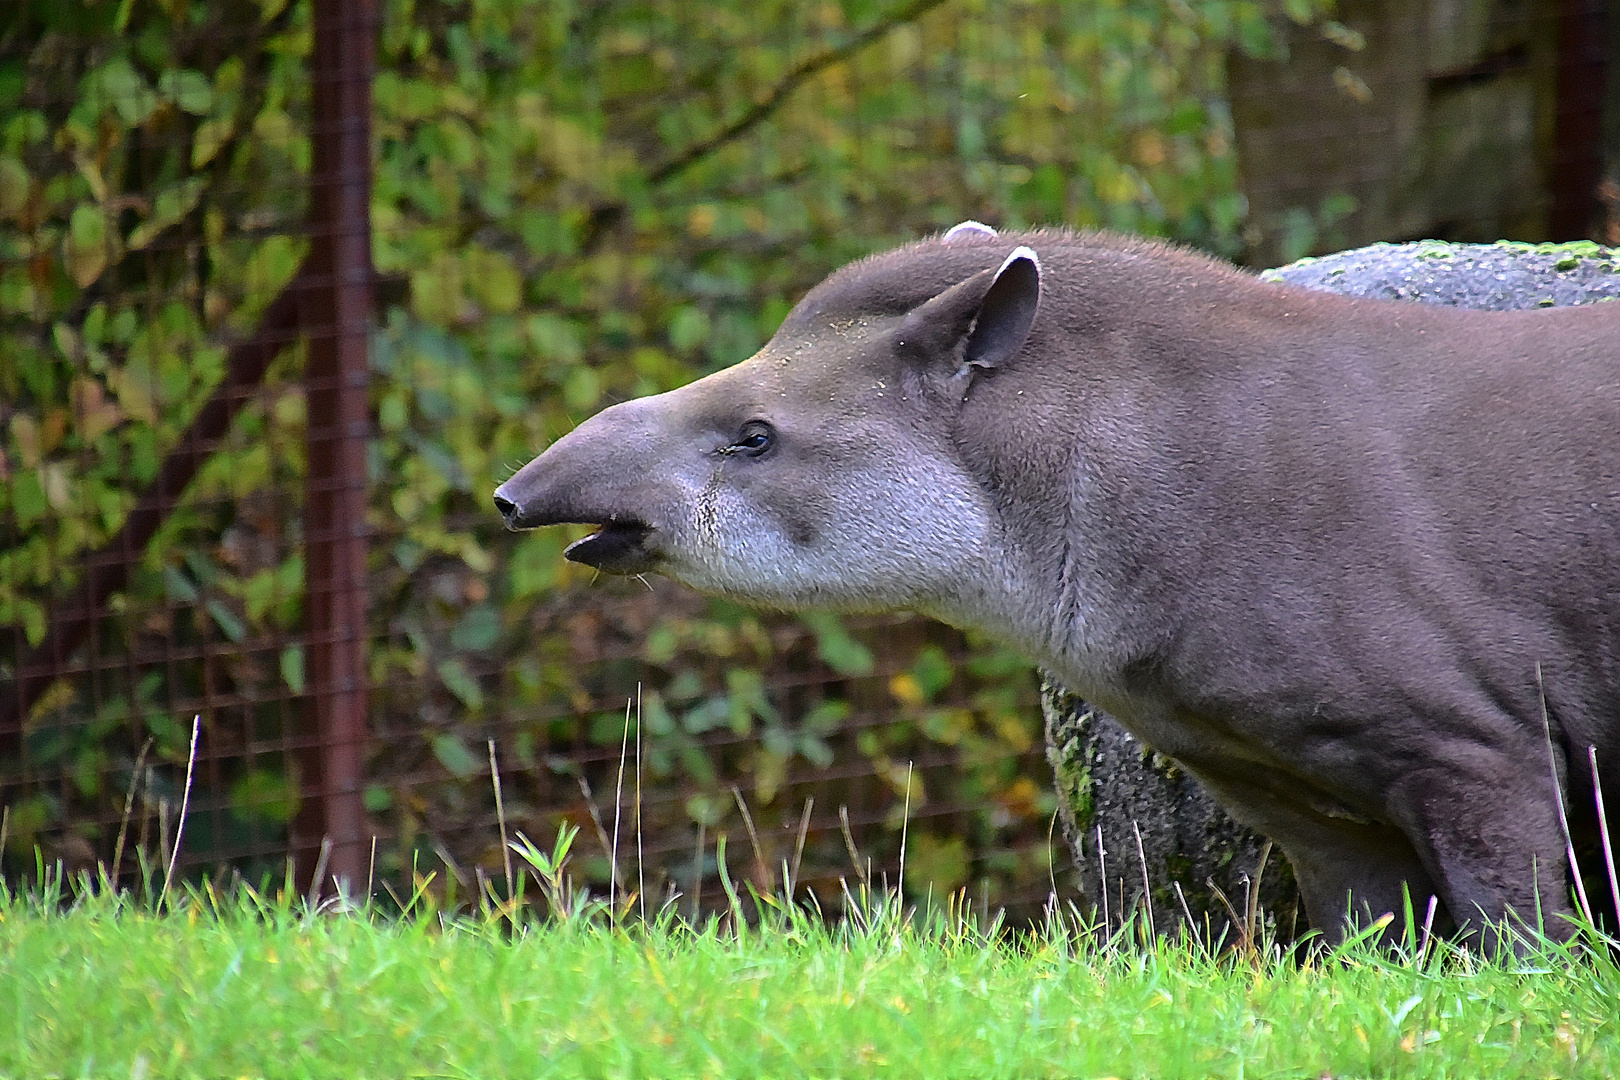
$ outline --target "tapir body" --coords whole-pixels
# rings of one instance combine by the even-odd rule
[[[613,406],[581,425],[500,486],[495,501],[514,529],[569,522],[603,525],[567,554],[616,573],[661,572],[701,590],[781,608],[910,609],[1002,637],[1201,779],[1234,816],[1277,841],[1291,861],[1312,921],[1334,938],[1352,921],[1403,910],[1403,885],[1420,914],[1432,894],[1457,924],[1474,927],[1512,915],[1567,933],[1568,871],[1560,792],[1577,839],[1596,824],[1587,752],[1593,747],[1608,791],[1620,791],[1620,304],[1499,314],[1357,299],[1270,284],[1204,257],[1150,242],[1056,231],[998,235],[975,227],[851,264],[809,292],[757,356],[669,393]]]

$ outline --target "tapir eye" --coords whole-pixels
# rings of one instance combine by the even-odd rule
[[[774,442],[775,434],[774,430],[767,422],[755,420],[744,424],[735,442],[727,449],[733,452],[740,452],[755,456],[762,454],[770,448]]]

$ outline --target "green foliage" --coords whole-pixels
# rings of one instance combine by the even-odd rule
[[[303,219],[309,151],[305,127],[307,15],[282,3],[41,2],[11,4],[0,18],[0,462],[0,629],[9,661],[43,638],[49,607],[79,579],[84,555],[106,545],[223,374],[224,342],[249,329],[298,264],[304,241],[284,233]],[[139,565],[101,635],[102,654],[220,651],[203,671],[135,661],[124,684],[59,684],[37,708],[28,736],[30,767],[41,773],[64,767],[87,779],[72,788],[38,788],[27,801],[43,808],[37,827],[10,833],[25,851],[39,828],[99,813],[122,802],[139,747],[151,738],[156,759],[184,762],[187,741],[174,706],[209,685],[260,684],[265,669],[302,683],[301,654],[293,647],[268,664],[242,647],[299,631],[302,560],[285,529],[299,482],[303,401],[286,363],[242,417],[231,443],[198,477]],[[245,818],[284,823],[290,811],[283,768],[275,758],[245,764],[227,799]]]
[[[381,865],[401,872],[413,848],[488,813],[482,739],[492,733],[558,806],[573,797],[578,754],[624,738],[622,699],[639,693],[652,816],[667,830],[725,827],[728,777],[743,776],[768,825],[795,814],[780,797],[794,776],[860,761],[890,789],[883,821],[897,840],[908,760],[946,750],[955,771],[919,771],[911,805],[971,805],[954,823],[972,851],[932,850],[949,879],[1045,880],[1045,792],[1033,682],[1018,658],[943,632],[850,627],[833,617],[769,618],[672,594],[604,590],[562,558],[559,534],[506,535],[488,508],[488,491],[539,448],[605,403],[671,388],[753,352],[807,287],[845,260],[971,217],[1004,225],[1108,226],[1235,252],[1242,211],[1221,77],[1225,49],[1270,50],[1265,8],[1252,0],[1077,0],[1004,6],[975,0],[901,7],[864,0],[695,5],[665,0],[384,0],[374,100],[374,262],[408,282],[408,299],[383,312],[372,352],[376,429],[370,450],[374,720],[383,737],[366,802],[402,839]],[[31,0],[0,16],[0,513],[10,536],[0,557],[0,630],[38,643],[50,605],[119,525],[220,376],[224,343],[247,332],[299,263],[309,167],[310,0]],[[69,760],[86,776],[112,760],[127,772],[149,736],[160,761],[183,762],[186,739],[171,711],[230,686],[243,705],[207,730],[216,750],[286,733],[287,701],[306,689],[297,506],[303,475],[303,404],[295,349],[276,368],[147,552],[102,638],[134,652],[207,655],[200,667],[149,663],[111,704],[80,683],[57,687],[30,719],[31,768]],[[280,828],[294,803],[265,778],[287,764],[269,754],[231,780],[236,820]],[[39,829],[118,802],[122,781],[70,798],[39,788]]]

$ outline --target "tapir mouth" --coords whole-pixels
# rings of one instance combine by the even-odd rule
[[[653,530],[643,522],[635,520],[617,520],[604,523],[599,530],[571,544],[563,553],[566,558],[613,574],[632,575],[652,570],[657,558],[645,543]]]

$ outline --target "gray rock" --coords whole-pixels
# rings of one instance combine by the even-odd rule
[[[1491,310],[1512,310],[1587,303],[1620,298],[1620,254],[1589,242],[1535,245],[1506,242],[1491,244],[1453,244],[1427,241],[1396,245],[1381,244],[1300,261],[1261,274],[1266,279],[1350,295]]]
[[[1232,914],[1246,926],[1252,905],[1284,940],[1303,930],[1304,915],[1287,861],[1262,838],[1229,817],[1193,778],[1171,760],[1153,751],[1107,714],[1090,708],[1079,698],[1043,674],[1042,703],[1046,721],[1048,759],[1053,767],[1062,829],[1075,859],[1082,893],[1097,920],[1113,929],[1142,904],[1144,878],[1148,881],[1152,923],[1161,933],[1175,930],[1190,916],[1202,940],[1236,942]],[[1256,873],[1265,857],[1265,871]]]
[[[1064,834],[1075,859],[1084,898],[1113,927],[1142,904],[1144,879],[1156,928],[1163,933],[1182,926],[1188,913],[1205,939],[1235,941],[1237,931],[1261,930],[1248,924],[1255,880],[1260,881],[1254,909],[1268,932],[1284,943],[1305,929],[1304,916],[1287,862],[1273,850],[1260,871],[1267,841],[1231,819],[1190,775],[1045,675],[1042,688],[1048,756],[1054,770]],[[1587,243],[1533,245],[1507,242],[1475,245],[1426,241],[1396,245],[1382,244],[1296,262],[1263,274],[1268,279],[1344,294],[1494,310],[1560,306],[1620,299],[1620,252]],[[1240,927],[1230,925],[1233,911],[1240,917]]]

